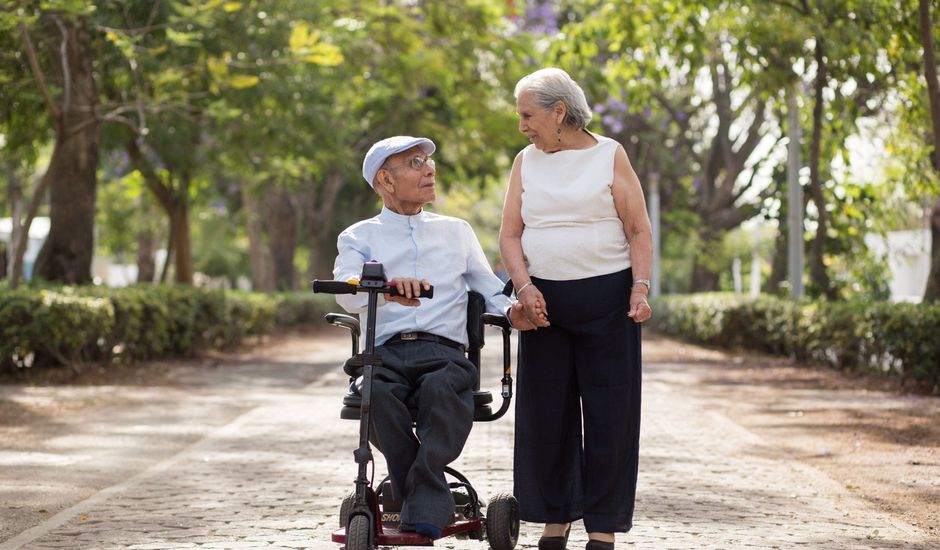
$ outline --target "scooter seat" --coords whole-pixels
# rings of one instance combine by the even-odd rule
[[[350,390],[344,397],[342,401],[343,406],[340,413],[341,419],[350,420],[358,420],[360,417],[362,396],[359,394],[354,382],[350,384]],[[492,393],[488,391],[474,391],[473,395],[474,401],[474,420],[485,418],[492,414],[492,410],[490,405],[493,401]],[[411,413],[413,421],[416,419],[417,411],[415,404],[409,402],[409,409]]]

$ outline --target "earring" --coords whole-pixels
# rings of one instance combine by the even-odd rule
[[[556,135],[558,143],[561,143],[561,131],[562,131],[561,127],[557,127],[556,130]]]

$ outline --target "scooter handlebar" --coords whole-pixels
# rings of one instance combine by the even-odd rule
[[[416,297],[421,298],[433,298],[434,288],[431,284],[427,290],[422,286],[420,286],[420,294]],[[388,290],[389,295],[394,297],[401,296],[398,291],[397,286],[394,286],[389,283]]]
[[[314,293],[343,294],[356,294],[359,289],[358,285],[352,284],[344,281],[330,280],[314,280],[312,283],[312,289]]]
[[[394,297],[400,296],[397,287],[387,283],[385,286],[372,289],[363,288],[358,285],[344,281],[330,280],[314,280],[312,283],[312,289],[314,293],[342,294],[355,294],[360,291],[364,291],[373,290],[377,292],[386,293]],[[434,289],[432,285],[426,290],[422,285],[418,298],[433,298]]]

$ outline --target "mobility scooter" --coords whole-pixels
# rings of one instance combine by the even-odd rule
[[[339,528],[331,534],[333,542],[343,544],[346,550],[372,550],[382,546],[433,546],[433,540],[424,535],[398,529],[402,502],[397,501],[387,476],[375,489],[368,471],[373,458],[370,442],[375,443],[370,427],[371,396],[373,368],[381,365],[381,359],[374,353],[375,323],[378,294],[397,295],[397,288],[387,282],[382,263],[365,262],[359,281],[334,281],[316,280],[312,282],[313,292],[336,294],[368,293],[367,320],[364,351],[359,351],[360,321],[350,315],[331,313],[326,316],[328,323],[351,330],[353,356],[344,364],[344,370],[350,377],[350,390],[343,399],[341,418],[359,420],[359,444],[353,455],[358,468],[354,491],[343,500],[339,515]],[[474,390],[474,421],[493,421],[503,416],[508,409],[512,395],[512,383],[510,357],[510,325],[504,316],[484,313],[484,299],[480,294],[470,291],[468,300],[467,325],[469,339],[468,358],[477,368],[477,378]],[[487,541],[493,550],[511,550],[515,548],[519,532],[519,514],[516,499],[508,494],[497,494],[485,506],[466,477],[450,467],[444,471],[453,481],[449,483],[456,505],[454,522],[443,529],[442,537],[450,536]],[[484,344],[484,324],[500,327],[502,333],[503,353],[502,404],[496,411],[492,410],[493,396],[487,391],[480,391],[480,350]],[[433,298],[433,288],[423,291],[420,297]]]

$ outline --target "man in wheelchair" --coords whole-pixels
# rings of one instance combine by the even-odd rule
[[[458,457],[470,432],[474,414],[473,391],[476,378],[474,365],[463,354],[468,343],[466,310],[469,289],[484,295],[487,312],[506,315],[518,331],[547,325],[547,321],[529,320],[525,310],[502,293],[503,283],[494,275],[470,225],[462,220],[424,211],[424,206],[435,200],[435,162],[429,158],[436,146],[428,138],[397,136],[374,143],[364,159],[362,173],[367,183],[381,196],[384,205],[379,215],[352,225],[340,234],[333,278],[341,280],[357,279],[365,261],[379,260],[401,296],[380,296],[376,315],[375,352],[383,363],[373,371],[372,399],[374,431],[388,467],[393,490],[402,498],[401,527],[436,539],[454,517],[455,504],[444,475],[444,468]],[[365,315],[367,297],[363,293],[337,295],[337,303],[350,312]],[[421,302],[417,297],[434,282],[434,299]],[[414,429],[409,404],[417,408]]]

